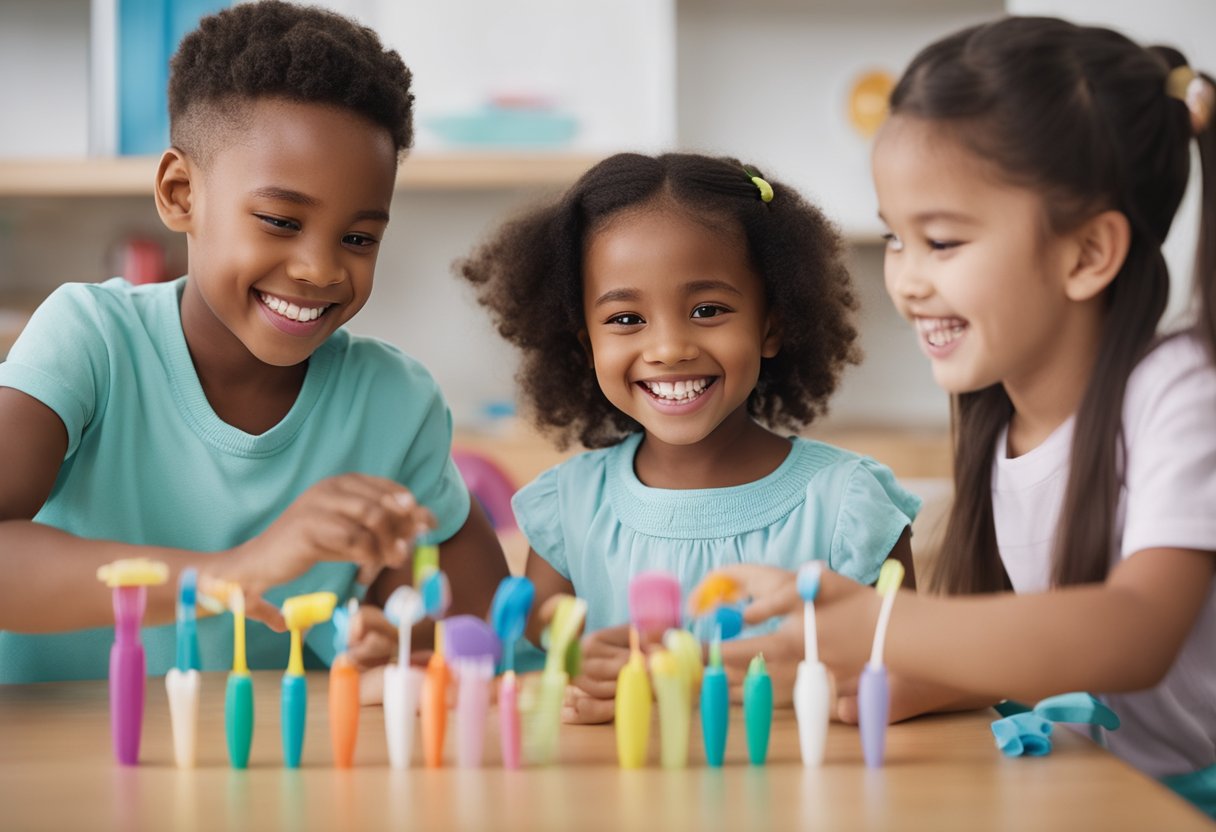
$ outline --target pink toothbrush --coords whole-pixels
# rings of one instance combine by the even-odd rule
[[[144,649],[140,640],[140,629],[146,605],[147,587],[166,583],[169,575],[168,565],[140,558],[119,560],[98,569],[97,578],[113,589],[113,605],[115,616],[115,642],[111,650],[109,679],[112,731],[115,754],[119,764],[135,766],[138,762],[145,695],[146,662]]]

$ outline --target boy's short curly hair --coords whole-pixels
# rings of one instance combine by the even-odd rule
[[[202,19],[197,29],[185,36],[172,60],[168,93],[172,144],[205,164],[211,156],[219,130],[241,125],[247,103],[260,98],[280,98],[296,102],[324,104],[347,108],[389,131],[399,157],[413,142],[411,74],[396,51],[385,49],[375,31],[331,11],[274,0],[240,4]]]
[[[824,412],[845,365],[860,361],[853,316],[857,307],[839,233],[821,212],[784,184],[769,179],[776,196],[766,204],[751,178],[752,172],[735,159],[671,153],[656,157],[622,152],[591,167],[562,197],[504,224],[489,240],[456,265],[457,272],[476,287],[478,301],[489,309],[500,334],[523,351],[518,378],[526,405],[537,425],[553,434],[562,448],[575,439],[588,448],[609,446],[642,426],[615,408],[602,393],[579,336],[586,328],[583,310],[583,259],[589,237],[620,212],[667,200],[699,221],[744,233],[752,264],[765,286],[767,304],[781,332],[781,349],[775,357],[762,360],[758,384],[748,400],[749,413],[771,426],[802,427]]]

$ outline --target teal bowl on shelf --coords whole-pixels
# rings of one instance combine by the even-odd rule
[[[430,118],[424,122],[425,127],[437,134],[445,143],[453,146],[474,147],[553,148],[568,145],[577,132],[577,119],[569,114],[551,110],[506,108],[488,106],[476,112]]]

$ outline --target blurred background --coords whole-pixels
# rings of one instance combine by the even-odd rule
[[[492,455],[518,485],[560,456],[515,419],[514,361],[450,266],[510,213],[567,185],[596,160],[618,150],[685,149],[732,155],[798,187],[838,223],[847,238],[862,309],[863,364],[849,372],[828,418],[807,432],[873,454],[929,497],[940,494],[949,475],[948,398],[938,390],[908,328],[895,314],[882,288],[882,246],[868,167],[869,144],[891,82],[920,47],[953,29],[1008,13],[1053,15],[1111,26],[1142,42],[1173,42],[1201,69],[1216,71],[1216,3],[1211,0],[765,0],[334,0],[325,4],[374,26],[415,72],[417,148],[403,164],[372,300],[350,328],[397,344],[430,367],[450,401],[463,447]],[[135,281],[178,276],[185,268],[184,243],[160,227],[150,195],[156,154],[168,139],[163,108],[164,64],[181,33],[226,0],[0,0],[0,358],[35,304],[63,281],[97,281],[119,273]],[[1167,247],[1178,287],[1171,308],[1175,317],[1185,303],[1196,219],[1194,186]]]

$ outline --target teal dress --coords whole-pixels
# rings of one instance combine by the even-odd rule
[[[831,569],[865,584],[875,582],[881,565],[920,509],[920,499],[900,486],[888,468],[866,457],[816,441],[793,437],[789,455],[772,473],[752,483],[724,488],[675,490],[646,487],[635,475],[634,459],[643,435],[638,432],[612,447],[581,454],[547,471],[515,494],[512,509],[533,550],[573,585],[576,594],[588,601],[587,626],[588,631],[629,622],[628,583],[637,573],[659,569],[677,575],[685,595],[711,570],[736,563],[766,564],[792,570],[811,559],[824,560]],[[750,635],[773,628],[775,621],[744,634]],[[693,629],[706,636],[703,624]]]

